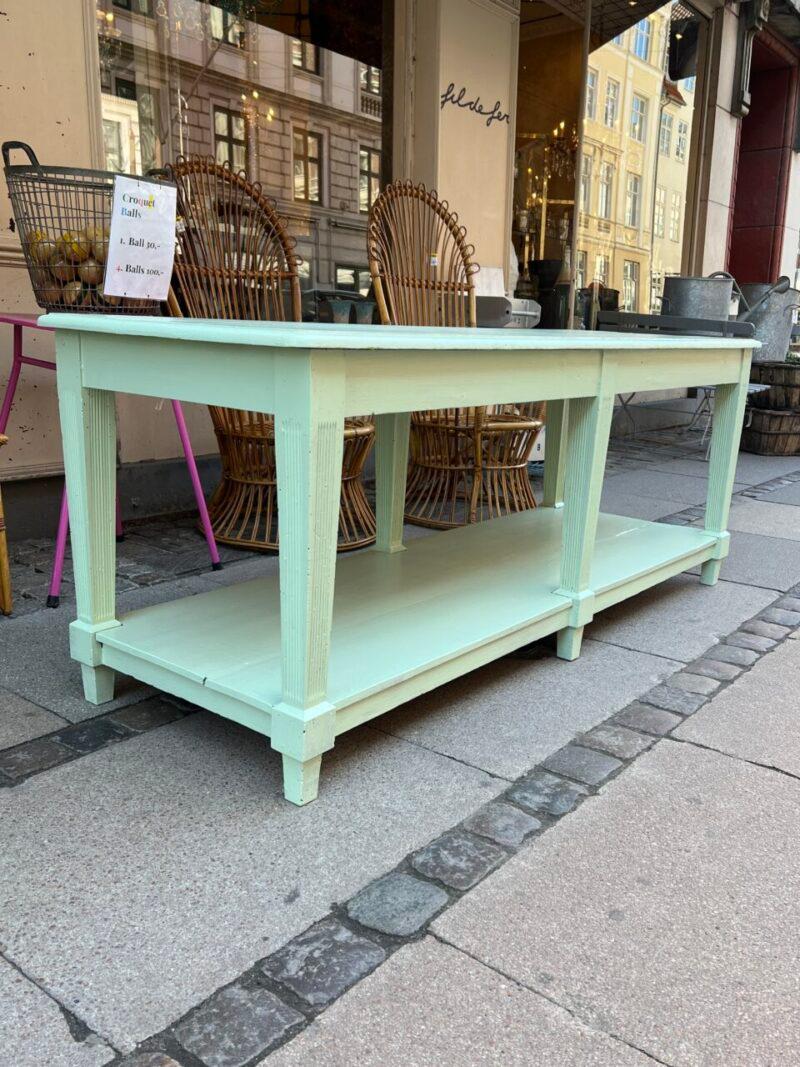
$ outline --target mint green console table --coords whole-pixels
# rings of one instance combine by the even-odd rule
[[[285,797],[299,805],[317,796],[321,758],[339,734],[455,677],[555,631],[561,658],[577,658],[584,628],[596,612],[699,563],[702,583],[714,584],[728,549],[727,519],[754,342],[587,332],[439,329],[199,321],[51,313],[41,323],[56,329],[58,384],[72,535],[78,617],[70,627],[71,656],[81,664],[86,699],[98,705],[112,698],[115,672],[122,672],[259,731],[282,754]],[[116,616],[115,605],[115,391],[275,413],[279,503],[280,574]],[[549,401],[544,506],[532,511],[403,543],[403,509],[410,412],[417,409],[535,400]],[[670,526],[598,512],[615,394],[710,384],[717,385],[705,529]],[[344,417],[376,412],[378,542],[373,549],[337,560],[336,544]]]

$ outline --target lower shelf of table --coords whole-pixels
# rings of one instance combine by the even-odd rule
[[[327,700],[336,708],[338,733],[423,692],[567,625],[570,601],[558,593],[562,511],[542,508],[491,522],[410,540],[405,551],[389,555],[372,550],[338,559]],[[280,635],[278,578],[274,575],[136,611],[119,618],[120,625],[99,633],[103,663],[269,734],[270,711],[280,700]],[[591,577],[598,611],[710,557],[716,538],[701,530],[601,514]]]

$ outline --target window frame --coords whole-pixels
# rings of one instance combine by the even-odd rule
[[[625,226],[629,228],[635,229],[639,227],[641,216],[641,202],[642,182],[641,175],[632,172],[628,172],[626,178],[625,222]],[[631,184],[635,182],[635,187]]]
[[[658,150],[660,155],[669,158],[671,153],[674,124],[673,115],[666,111],[662,110],[659,123],[659,137]]]
[[[359,200],[359,214],[368,214],[374,201],[380,193],[380,188],[382,157],[381,150],[368,145],[359,144],[358,200]],[[363,206],[362,193],[362,180],[365,176],[367,180],[367,207]],[[364,155],[368,157],[366,170],[363,165],[363,159]],[[376,164],[373,157],[377,157],[377,169],[371,169]],[[373,196],[373,181],[375,185],[375,190]]]
[[[672,189],[670,198],[669,219],[668,235],[670,241],[676,242],[680,242],[681,238],[681,225],[682,205],[683,199],[680,191]]]
[[[292,68],[318,77],[322,76],[322,49],[311,42],[296,38],[290,38],[290,58]],[[300,45],[300,62],[296,62],[295,45]],[[314,58],[311,66],[308,62],[308,50],[311,50],[311,54]]]
[[[688,152],[689,124],[684,120],[679,120],[677,124],[677,129],[675,141],[675,159],[682,163],[686,162]]]
[[[603,161],[600,165],[598,187],[599,191],[598,198],[598,217],[610,221],[613,215],[613,197],[614,181],[616,169],[614,163],[609,161]]]
[[[587,68],[586,85],[585,118],[594,121],[596,118],[597,98],[599,85],[599,75],[598,71],[592,68]]]
[[[323,187],[323,138],[321,133],[303,127],[292,126],[292,200],[299,202],[320,205],[324,204]],[[313,199],[310,194],[311,181],[309,163],[317,163],[317,173],[318,197]],[[297,174],[296,165],[299,160],[303,163],[304,184],[306,196],[297,196]],[[298,136],[304,138],[304,150],[303,154],[298,154],[296,148],[296,140]],[[309,154],[309,140],[315,141],[317,146],[317,154],[316,158]]]
[[[579,207],[581,211],[587,214],[591,214],[592,200],[593,156],[591,153],[584,152],[582,158]]]
[[[237,173],[241,170],[246,170],[248,163],[248,153],[246,119],[242,112],[213,102],[212,107],[212,125],[214,149],[214,157],[217,162],[225,162],[218,159],[218,144],[223,143],[227,144],[229,152],[227,159],[232,169]],[[217,130],[217,114],[225,115],[227,122],[227,131],[225,135],[219,134]],[[233,135],[233,119],[241,119],[244,133],[242,140]],[[241,167],[235,165],[233,148],[240,146],[243,150],[243,161]]]
[[[377,97],[381,97],[383,84],[381,68],[359,62],[358,71],[359,87],[361,91]],[[373,88],[371,84],[371,79],[373,75],[377,75],[377,88]]]
[[[364,287],[367,291],[372,284],[371,272],[368,265],[348,263],[341,263],[337,261],[334,265],[334,285],[335,289],[346,292],[352,292],[364,295],[360,284],[362,278],[366,278],[367,283]],[[352,271],[354,276],[353,288],[351,290],[348,285],[340,285],[338,276],[340,271]]]
[[[616,128],[619,117],[619,108],[621,96],[621,84],[619,80],[611,77],[606,78],[606,89],[604,105],[604,125],[608,128],[612,129]],[[613,103],[613,114],[609,122],[609,105]],[[613,85],[616,91],[614,95],[609,91]]]
[[[634,313],[638,312],[640,280],[640,265],[638,260],[626,260],[623,263],[622,285],[623,305],[624,310]],[[628,267],[633,268],[629,273]]]
[[[629,138],[639,144],[644,145],[646,142],[646,130],[648,98],[634,91],[631,98],[631,107],[629,129]],[[637,103],[642,104],[641,108],[637,108]],[[636,135],[638,130],[640,136]]]
[[[215,4],[208,4],[209,32],[213,42],[218,43],[241,50],[245,48],[247,31],[245,22],[233,15],[230,11]],[[219,37],[215,32],[213,26],[213,14],[220,14],[222,23],[222,31]],[[238,28],[238,40],[230,40],[230,34]]]
[[[634,28],[632,49],[631,50],[636,57],[646,63],[650,63],[650,54],[652,45],[653,31],[652,20],[646,17],[635,24]],[[640,51],[640,47],[643,48],[644,54]]]
[[[112,0],[112,6],[131,14],[149,18],[154,18],[154,0],[143,0],[147,10],[144,11],[134,8],[134,4],[142,3],[142,0]]]
[[[664,238],[666,231],[666,187],[657,184],[654,194],[654,212],[653,223],[654,237],[659,238]]]

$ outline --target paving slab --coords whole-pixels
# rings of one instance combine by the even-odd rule
[[[582,1020],[635,1046],[662,1063],[703,1066],[795,1063],[800,1022],[800,864],[795,846],[800,785],[796,779],[694,746],[665,739],[577,811],[530,845],[433,923],[434,932],[493,968],[556,1001]]]
[[[0,685],[36,704],[56,712],[71,722],[79,722],[117,708],[133,704],[152,694],[153,690],[125,676],[117,675],[116,699],[98,708],[85,701],[82,689],[80,667],[69,655],[69,626],[74,617],[74,607],[66,605],[57,609],[44,609],[17,619],[0,620]],[[120,613],[181,596],[189,596],[212,588],[206,576],[196,576],[129,592],[116,598]]]
[[[800,506],[800,481],[769,492],[768,502],[782,503],[788,505]],[[800,457],[793,457],[796,464]]]
[[[657,498],[634,493],[626,488],[616,489],[616,476],[605,483],[601,499],[601,511],[609,513],[654,521],[665,516],[681,511],[686,507],[686,503],[679,500]]]
[[[707,472],[704,477],[675,473],[667,473],[649,468],[645,470],[626,471],[609,476],[606,480],[605,485],[611,493],[623,493],[643,497],[680,502],[679,506],[671,510],[679,510],[690,505],[704,503],[707,495]],[[734,483],[734,493],[749,486],[744,483]]]
[[[752,486],[795,471],[800,471],[800,457],[780,457],[760,456],[743,452],[739,454],[735,477],[737,483],[745,483]],[[677,458],[673,459],[657,457],[655,464],[656,469],[669,473],[690,475],[707,478],[708,464],[701,453],[695,458]]]
[[[709,646],[737,628],[740,623],[756,614],[775,599],[775,592],[724,580],[713,586],[703,586],[696,576],[681,574],[630,599],[601,612],[587,629],[587,636],[596,641],[607,642],[628,648],[687,662],[701,655]],[[632,695],[639,695],[647,688],[643,685]]]
[[[761,660],[749,671],[674,732],[676,737],[696,742],[747,760],[764,764],[800,776],[800,704],[797,697],[800,692],[800,642],[788,641]]]
[[[723,563],[722,578],[727,581],[785,591],[800,582],[800,551],[794,541],[783,537],[774,537],[759,533],[749,533],[733,530],[730,539],[730,553]],[[691,573],[699,573],[699,568],[694,568]],[[800,525],[800,512],[796,519]]]
[[[732,501],[728,526],[730,530],[761,534],[768,532],[771,536],[792,541],[800,541],[800,513],[792,507],[784,504],[738,496]]]
[[[324,759],[319,800],[301,810],[283,800],[280,756],[254,733],[203,711],[102,750],[1,792],[0,821],[5,829],[0,891],[3,907],[3,941],[10,953],[76,1014],[124,1050],[159,1030],[326,914],[334,901],[343,901],[498,794],[504,783],[474,769],[365,727],[344,736]]]
[[[652,1062],[625,1044],[576,1022],[568,1013],[450,947],[427,938],[402,950],[314,1021],[303,1033],[261,1062],[266,1067],[436,1067],[529,1067],[532,1063],[542,1067],[645,1067]]]
[[[609,717],[644,691],[680,669],[681,663],[590,641],[585,641],[580,658],[570,663],[551,657],[537,660],[503,659],[441,687],[379,718],[376,727],[511,780],[515,779],[580,733]]]
[[[4,960],[0,960],[0,1063],[7,1067],[99,1067],[113,1059],[115,1053],[105,1044],[92,1036],[88,1042],[75,1040],[58,1005],[45,993]]]
[[[10,691],[0,689],[0,749],[14,746],[52,732],[65,725],[64,719],[38,706]]]

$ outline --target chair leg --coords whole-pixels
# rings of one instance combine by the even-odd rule
[[[208,547],[213,570],[222,570],[222,565],[198,471],[188,431],[180,402],[173,400],[172,407],[185,458],[189,472],[204,534]]]
[[[125,538],[121,512],[121,507],[118,494],[117,496],[115,506],[115,534],[117,543],[122,543]]]
[[[54,559],[49,590],[46,603],[49,608],[58,608],[60,601],[60,595],[67,539],[69,534],[69,518],[66,488],[63,488]]]
[[[2,497],[0,494],[0,614],[10,615],[13,607],[10,569],[7,544],[7,539],[3,507]]]
[[[13,329],[13,354],[12,365],[9,375],[3,400],[0,406],[0,434],[4,434],[6,429],[22,367],[22,327],[16,324]]]

